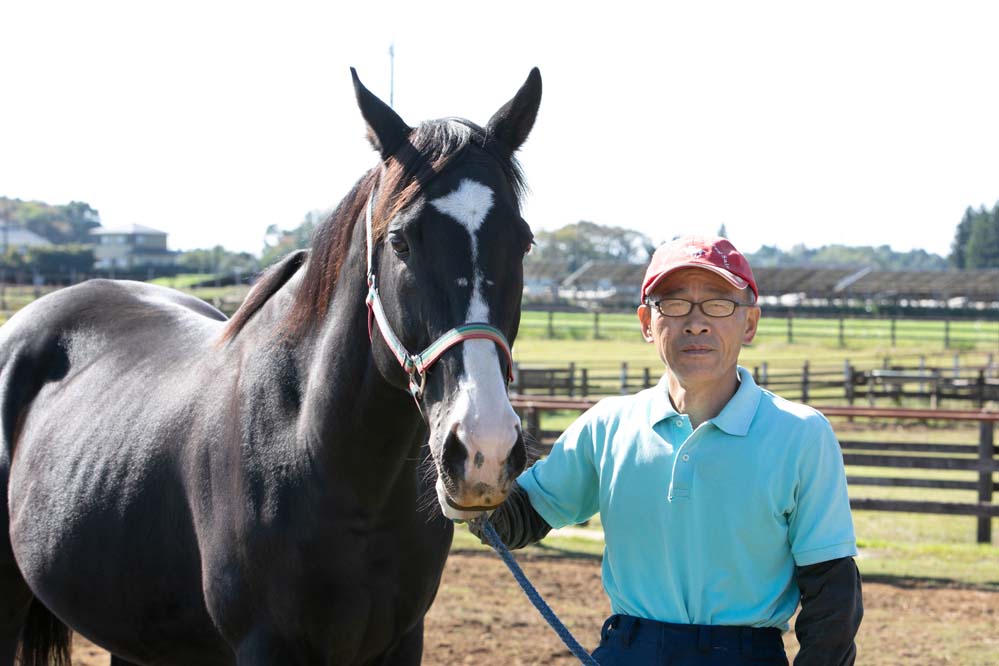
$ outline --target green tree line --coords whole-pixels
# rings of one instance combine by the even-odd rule
[[[949,258],[950,264],[959,269],[980,269],[999,268],[999,201],[990,211],[983,206],[976,210],[969,206],[957,227]]]
[[[13,227],[18,227],[31,231],[55,244],[82,244],[91,243],[90,230],[100,226],[99,212],[86,203],[73,201],[65,205],[52,205],[41,202],[0,197],[0,223],[5,222]]]

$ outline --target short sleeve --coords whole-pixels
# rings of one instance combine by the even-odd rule
[[[792,554],[799,567],[857,554],[856,543],[847,490],[846,476],[840,446],[828,422],[821,415],[809,419],[799,460],[797,485],[794,507],[789,517],[789,538]]]
[[[520,475],[517,481],[527,492],[536,511],[554,528],[580,523],[592,517],[599,509],[599,476],[594,461],[595,442],[594,437],[595,408],[591,408],[574,422],[557,440],[548,456],[538,461]]]

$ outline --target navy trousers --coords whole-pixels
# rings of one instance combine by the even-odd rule
[[[721,626],[689,625],[666,623],[623,615],[612,615],[603,625],[600,644],[592,656],[603,666],[789,666],[779,629]]]

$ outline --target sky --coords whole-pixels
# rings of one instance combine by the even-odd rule
[[[534,131],[519,155],[531,190],[523,203],[524,216],[535,230],[550,230],[582,220],[637,229],[657,243],[684,233],[715,233],[723,223],[732,242],[746,253],[764,246],[881,245],[947,254],[963,210],[999,202],[999,60],[994,52],[999,3],[989,2],[572,2],[506,0],[502,2],[135,2],[3,0],[0,11],[0,195],[57,204],[83,200],[98,210],[105,227],[139,224],[167,231],[172,250],[214,246],[260,253],[269,224],[292,229],[312,210],[332,208],[376,159],[354,100],[348,67],[354,66],[369,89],[390,101],[390,46],[394,47],[394,107],[411,126],[430,118],[461,116],[482,124],[517,91],[533,65],[540,67],[545,92]]]

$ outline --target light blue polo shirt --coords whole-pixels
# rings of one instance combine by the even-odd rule
[[[718,416],[692,430],[688,416],[675,411],[668,396],[666,375],[657,386],[630,396],[606,398],[582,415],[557,441],[549,456],[533,465],[518,478],[538,513],[554,528],[582,522],[599,511],[605,534],[602,578],[614,612],[673,623],[787,628],[800,598],[794,568],[857,554],[841,450],[829,423],[817,410],[782,399],[756,385],[748,371],[739,367],[739,389]]]

